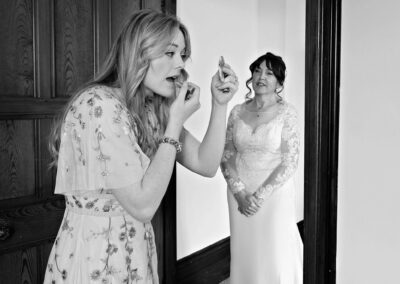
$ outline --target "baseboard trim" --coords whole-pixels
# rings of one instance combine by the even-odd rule
[[[216,284],[229,277],[230,263],[230,238],[228,237],[224,239],[177,261],[177,283],[182,284]]]

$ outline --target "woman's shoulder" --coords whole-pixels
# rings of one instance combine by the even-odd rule
[[[77,121],[80,123],[87,123],[90,121],[97,121],[101,120],[112,121],[130,121],[130,117],[129,112],[120,100],[119,101],[117,90],[106,86],[98,85],[86,87],[74,96],[67,109],[65,116],[65,120],[74,123]]]
[[[297,115],[297,110],[295,106],[293,104],[286,101],[282,102],[283,108],[286,114],[291,115]]]
[[[298,113],[296,107],[292,104],[288,102],[284,101],[282,111],[280,112],[282,115],[283,121],[285,121],[285,123],[297,123],[298,119]]]
[[[234,115],[239,115],[239,114],[246,106],[248,102],[246,100],[245,102],[237,104],[232,108],[231,113]]]
[[[116,109],[123,109],[124,107],[121,101],[118,96],[119,89],[117,89],[102,85],[94,85],[87,87],[80,91],[73,100],[73,101],[70,105],[70,111],[77,111],[75,110],[84,111],[91,111],[102,112],[110,110],[111,111]]]
[[[107,103],[111,102],[116,103],[121,103],[121,102],[118,97],[118,89],[103,85],[93,85],[88,87],[87,87],[80,91],[75,102],[78,104],[82,104],[86,102],[89,106],[91,106],[95,103],[97,102],[101,104],[102,103]]]

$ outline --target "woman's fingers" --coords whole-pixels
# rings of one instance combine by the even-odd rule
[[[238,211],[242,214],[247,217],[250,217],[257,213],[260,208],[261,208],[261,204],[258,201],[256,197],[249,193],[239,199],[238,202],[239,206],[238,207]]]
[[[227,81],[229,77],[236,78],[237,81],[237,77],[235,73],[228,64],[226,64],[222,67],[220,67],[222,72],[224,76],[223,75],[224,79],[220,78],[222,82],[226,82]]]
[[[188,85],[188,90],[185,96],[185,100],[187,101],[193,99],[199,99],[200,93],[200,87],[195,84],[191,82],[189,82]]]
[[[254,196],[250,195],[246,198],[247,204],[247,206],[245,211],[249,214],[253,215],[258,212],[259,208],[260,210],[261,205],[256,202]]]
[[[259,199],[258,199],[253,195],[249,195],[247,200],[254,206],[258,208],[262,207],[261,206],[261,203]]]
[[[224,83],[223,84],[218,86],[217,89],[221,91],[228,89],[229,90],[233,90],[237,89],[237,87],[236,83],[234,83],[229,81]]]
[[[245,216],[248,217],[248,213],[244,210],[243,209],[243,208],[239,206],[238,209],[239,212]]]
[[[258,210],[258,208],[252,207],[251,206],[247,208],[246,211],[247,212],[253,214],[255,214]]]
[[[186,81],[182,83],[175,82],[176,97],[177,99],[184,100],[186,94],[188,90],[188,82]]]

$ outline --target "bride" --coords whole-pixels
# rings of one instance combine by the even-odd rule
[[[297,113],[293,106],[285,101],[280,95],[284,85],[286,67],[281,57],[268,52],[261,56],[250,65],[251,77],[245,84],[250,91],[246,96],[245,102],[233,108],[229,117],[225,148],[221,164],[221,168],[228,185],[228,197],[231,238],[231,259],[229,284],[249,283],[254,284],[302,284],[302,260],[303,251],[302,242],[296,226],[293,176],[296,170],[299,156],[299,138],[297,124]],[[249,86],[250,82],[254,93],[254,97]]]

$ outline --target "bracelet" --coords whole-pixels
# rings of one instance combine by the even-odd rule
[[[159,143],[167,143],[173,145],[175,148],[177,153],[179,153],[183,150],[182,149],[183,144],[180,142],[172,138],[164,136],[164,137],[159,140]]]

